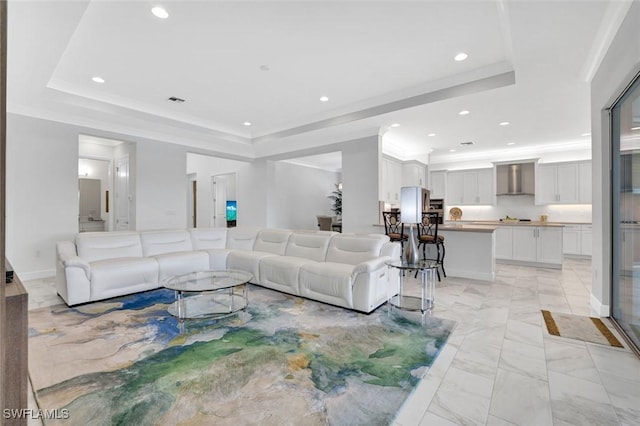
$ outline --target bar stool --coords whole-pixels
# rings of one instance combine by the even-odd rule
[[[385,233],[389,238],[391,242],[400,242],[402,250],[401,253],[404,252],[404,242],[408,240],[408,236],[404,232],[404,225],[401,221],[399,211],[388,211],[381,214],[383,214],[385,229]]]
[[[438,222],[439,214],[436,212],[422,212],[422,221],[418,225],[418,250],[422,245],[423,257],[426,261],[426,250],[427,244],[434,245],[436,250],[436,259],[430,259],[436,261],[442,271],[444,277],[446,277],[446,273],[443,262],[446,252],[445,254],[444,236],[438,234]],[[441,280],[440,272],[438,268],[437,271],[438,282]]]

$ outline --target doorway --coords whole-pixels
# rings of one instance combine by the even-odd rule
[[[210,222],[210,227],[232,227],[236,225],[236,210],[237,206],[236,181],[236,172],[232,173],[222,174],[212,176],[212,216]]]
[[[131,209],[130,202],[131,202],[130,187],[130,169],[129,156],[127,155],[116,159],[115,180],[115,189],[114,193],[115,205],[115,229],[118,231],[124,231],[129,230]]]
[[[79,158],[78,163],[78,204],[79,208],[78,217],[79,232],[87,232],[108,231],[110,227],[111,215],[109,205],[109,201],[111,185],[111,167],[112,165],[110,160],[91,158]]]
[[[636,347],[640,349],[640,276],[638,272],[640,268],[640,74],[638,74],[630,86],[612,108],[611,113],[613,173],[612,178],[612,259],[613,263],[612,290],[612,317],[619,327]]]
[[[187,175],[188,186],[187,191],[187,207],[188,227],[197,228],[197,175],[194,173]]]

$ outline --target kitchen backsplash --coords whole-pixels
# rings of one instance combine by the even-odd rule
[[[534,196],[528,195],[516,195],[514,196],[501,196],[497,197],[497,204],[490,206],[466,206],[464,205],[456,206],[461,208],[463,213],[462,220],[497,220],[508,216],[520,219],[530,219],[534,221],[539,220],[541,215],[546,214],[549,222],[570,222],[591,223],[592,219],[592,207],[590,204],[574,205],[569,204],[565,205],[534,205]],[[446,205],[445,210],[445,220],[449,219],[449,209],[456,205]]]

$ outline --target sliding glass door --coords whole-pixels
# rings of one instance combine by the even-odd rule
[[[612,187],[613,203],[612,207],[613,229],[613,267],[612,310],[614,319],[629,338],[635,343],[636,347],[640,347],[640,78],[637,77],[635,81],[612,108],[612,152],[613,166]]]

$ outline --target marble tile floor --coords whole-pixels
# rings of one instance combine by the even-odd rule
[[[640,425],[640,360],[629,350],[588,343],[549,335],[540,314],[541,309],[590,316],[591,264],[589,260],[566,258],[563,270],[558,270],[498,264],[496,281],[488,282],[448,277],[436,284],[436,303],[431,315],[457,321],[457,325],[448,342],[425,377],[405,404],[395,422],[395,426],[432,425],[485,425],[496,426],[519,425]],[[61,303],[51,278],[24,282],[29,294],[30,309]],[[405,279],[405,292],[419,294],[418,281],[408,275]],[[31,398],[29,408],[37,408],[35,400]],[[30,426],[40,425],[39,421],[29,421]],[[626,345],[611,325],[614,334]]]

